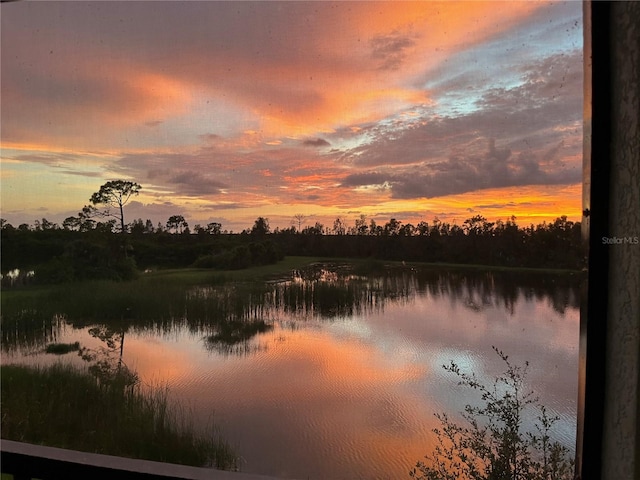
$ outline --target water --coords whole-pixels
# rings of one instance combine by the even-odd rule
[[[502,349],[513,363],[530,362],[528,385],[553,414],[560,416],[553,437],[572,449],[575,442],[578,365],[579,297],[577,281],[560,276],[418,271],[406,269],[364,276],[333,266],[301,272],[245,296],[243,322],[258,327],[223,331],[213,326],[189,323],[189,312],[172,322],[130,327],[124,338],[123,361],[137,371],[145,384],[168,386],[171,397],[190,410],[197,426],[214,422],[241,454],[241,471],[298,479],[401,479],[434,445],[435,412],[455,413],[477,400],[441,367],[454,361],[463,369],[488,382],[505,367],[491,347]],[[88,327],[72,328],[59,320],[54,332],[48,331],[49,340],[97,346],[101,343],[87,333]],[[48,363],[52,360],[34,347],[6,348],[2,362]],[[199,300],[229,294],[217,287],[194,289],[188,295]],[[80,358],[69,355],[64,360],[81,363]]]

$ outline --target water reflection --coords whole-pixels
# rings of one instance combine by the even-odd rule
[[[579,308],[580,298],[578,275],[524,274],[501,272],[454,272],[443,270],[404,268],[389,269],[383,274],[364,276],[355,275],[345,266],[337,266],[332,270],[318,268],[294,272],[291,279],[275,286],[275,306],[283,305],[286,311],[311,316],[317,315],[324,318],[353,315],[365,310],[370,311],[381,308],[389,301],[410,301],[415,297],[427,294],[434,298],[446,297],[454,305],[462,305],[474,311],[481,311],[489,307],[502,306],[508,313],[513,314],[515,304],[521,298],[548,302],[558,314],[564,314],[566,310]]]
[[[199,287],[184,291],[143,292],[111,316],[105,310],[105,318],[88,318],[84,312],[77,312],[74,301],[58,304],[69,295],[55,293],[38,305],[11,305],[2,312],[2,349],[7,352],[16,349],[36,349],[55,340],[57,333],[64,324],[80,328],[102,321],[126,321],[125,330],[148,329],[163,332],[186,328],[192,332],[215,338],[213,343],[221,343],[215,337],[240,322],[255,325],[257,321],[270,324],[283,313],[299,320],[310,318],[332,319],[383,310],[388,303],[410,303],[418,296],[427,295],[434,299],[446,298],[452,307],[461,306],[475,312],[501,306],[509,315],[513,315],[516,303],[521,299],[547,303],[561,316],[568,309],[579,309],[579,279],[572,275],[522,274],[499,272],[453,272],[444,270],[395,268],[375,275],[356,275],[348,264],[319,265],[294,272],[289,278],[269,283],[249,283]],[[245,327],[242,340],[248,340],[251,327]],[[262,333],[258,328],[253,334]],[[95,311],[104,310],[96,306]]]
[[[490,349],[493,344],[510,354],[514,362],[531,361],[530,383],[551,413],[561,416],[558,438],[570,448],[574,444],[580,291],[579,278],[571,276],[394,268],[366,275],[346,265],[320,265],[268,283],[203,286],[145,303],[150,307],[143,314],[133,300],[130,317],[111,325],[126,334],[122,358],[146,382],[167,385],[172,396],[194,411],[196,424],[206,424],[213,414],[227,437],[242,452],[244,471],[290,478],[407,478],[408,469],[432,447],[435,412],[445,411],[455,416],[469,400],[440,366],[453,361],[482,380],[492,379],[503,367]],[[72,314],[43,319],[44,313],[31,312],[25,321],[3,314],[2,345],[4,361],[21,361],[21,354],[49,341],[90,343],[89,329],[97,325]],[[167,307],[169,297],[176,303]]]

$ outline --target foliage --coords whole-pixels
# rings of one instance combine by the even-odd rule
[[[137,195],[142,188],[138,183],[124,180],[115,180],[106,183],[100,187],[99,191],[92,194],[90,200],[93,205],[106,205],[106,210],[101,214],[105,216],[110,216],[119,220],[122,234],[126,232],[124,218],[123,206],[129,201],[131,197]],[[111,212],[111,208],[116,209],[116,213]]]
[[[270,233],[270,228],[269,223],[267,218],[262,217],[258,217],[255,222],[250,232],[251,235],[259,237],[263,236]]]
[[[35,278],[38,283],[44,284],[61,283],[94,279],[104,279],[120,281],[135,279],[138,273],[134,259],[123,254],[121,244],[117,242],[108,242],[84,239],[79,239],[69,242],[66,246],[62,255],[55,256],[45,263],[37,266]],[[112,239],[108,236],[106,240]]]
[[[284,257],[280,252],[275,243],[271,241],[265,241],[263,242],[252,242],[246,245],[240,245],[218,253],[205,255],[201,256],[194,262],[193,266],[199,268],[210,268],[232,270],[244,269],[259,265],[275,264]]]
[[[62,228],[42,218],[34,227],[26,225],[15,228],[6,222],[2,224],[0,246],[2,250],[3,273],[15,269],[35,271],[38,282],[55,283],[90,278],[128,279],[136,275],[136,267],[143,269],[198,267],[225,269],[243,269],[259,264],[267,264],[285,256],[311,256],[351,258],[370,258],[378,260],[514,267],[550,268],[580,270],[586,265],[580,222],[570,222],[564,215],[552,222],[520,227],[513,217],[505,221],[488,222],[484,217],[477,215],[466,220],[460,226],[435,219],[431,222],[421,221],[416,226],[393,219],[381,226],[361,215],[352,227],[347,227],[344,219],[337,219],[333,229],[317,223],[299,230],[294,227],[271,232],[267,218],[259,217],[251,230],[238,234],[222,233],[220,223],[211,222],[205,227],[198,225],[191,235],[178,214],[167,228],[161,224],[156,229],[150,220],[137,219],[126,228],[129,233],[120,236],[114,233],[114,220],[98,223],[85,217],[81,224],[66,221]],[[272,245],[264,243],[268,238]]]
[[[170,216],[166,223],[167,232],[168,231],[180,234],[185,233],[189,233],[189,226],[187,222],[184,217],[185,216],[179,215]]]
[[[462,426],[456,423],[445,414],[435,414],[442,424],[442,429],[434,429],[438,442],[433,452],[425,457],[425,462],[420,461],[410,473],[410,477],[422,480],[569,480],[573,478],[573,462],[567,458],[568,450],[550,437],[551,430],[558,417],[550,416],[532,391],[527,391],[525,382],[528,364],[523,367],[511,364],[505,354],[494,347],[496,352],[506,365],[506,371],[495,379],[493,385],[487,386],[480,382],[475,375],[462,372],[455,362],[443,368],[459,377],[459,385],[466,386],[479,393],[483,402],[482,406],[467,405],[462,416],[469,426]],[[535,425],[536,433],[523,431],[523,418],[529,409],[535,409],[539,412]]]

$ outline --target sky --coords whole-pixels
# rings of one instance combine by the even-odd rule
[[[458,224],[478,214],[492,221],[514,217],[519,225],[539,224],[563,215],[580,220],[582,187],[582,2],[457,2],[328,2],[52,1],[3,3],[0,7],[0,64],[1,216],[16,226],[44,218],[57,223],[78,213],[105,181],[120,179],[138,182],[143,190],[125,208],[125,220],[147,219],[164,224],[171,215],[183,215],[190,225],[219,222],[224,230],[237,232],[251,227],[258,216],[267,218],[272,229],[298,225],[294,215],[303,215],[303,227],[317,222],[330,227],[339,216],[349,227],[361,214],[381,225],[394,218],[408,224],[437,219]]]

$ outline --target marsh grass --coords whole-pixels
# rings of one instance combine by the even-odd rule
[[[71,352],[78,351],[80,350],[80,342],[75,342],[73,343],[67,343],[69,344],[61,343],[52,343],[48,345],[45,350],[45,353],[49,354],[62,355],[67,354]]]
[[[119,456],[196,466],[209,466],[222,469],[236,469],[237,455],[229,445],[219,437],[213,425],[209,434],[196,431],[185,410],[169,403],[166,389],[152,388],[143,391],[139,384],[131,385],[127,381],[119,382],[117,378],[107,384],[98,382],[89,374],[68,366],[57,364],[46,368],[33,368],[11,365],[1,366],[2,438],[31,443]]]
[[[121,282],[100,280],[61,284],[45,287],[41,286],[15,291],[2,292],[2,315],[3,323],[16,317],[21,324],[26,320],[36,322],[51,318],[55,315],[65,315],[70,321],[87,320],[109,321],[114,320],[139,320],[162,317],[183,317],[189,298],[184,294],[190,289],[197,286],[221,286],[231,283],[253,283],[287,273],[311,262],[315,259],[308,257],[294,257],[272,265],[256,267],[241,271],[215,272],[199,269],[164,270],[145,274],[133,281]]]

